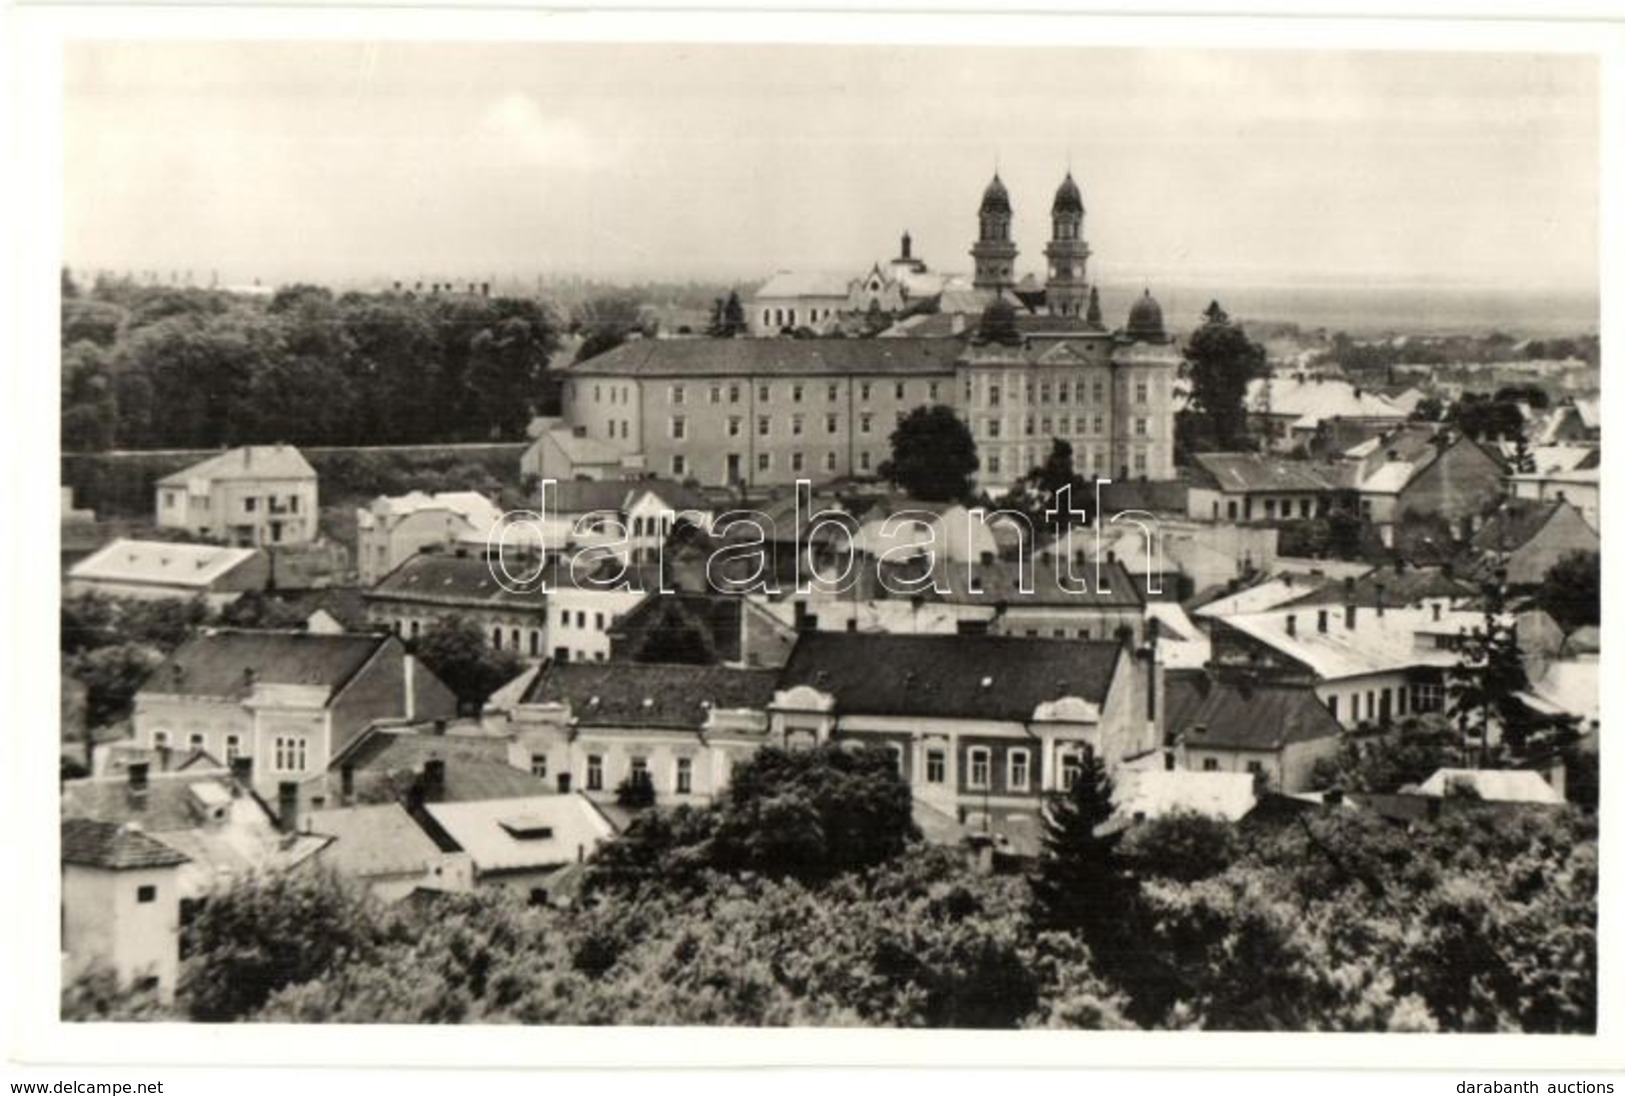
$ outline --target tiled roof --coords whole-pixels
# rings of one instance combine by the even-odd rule
[[[1230,617],[1238,614],[1264,612],[1298,601],[1326,587],[1327,579],[1287,575],[1257,583],[1218,597],[1191,604],[1191,611],[1196,616],[1206,618]]]
[[[1443,667],[1457,664],[1458,654],[1425,641],[1419,642],[1418,636],[1454,635],[1483,626],[1482,612],[1445,609],[1435,621],[1431,608],[1395,608],[1379,614],[1374,610],[1358,609],[1354,628],[1345,627],[1345,614],[1332,608],[1308,608],[1235,615],[1222,622],[1306,666],[1325,681],[1423,666]],[[1318,631],[1318,613],[1328,612],[1328,629],[1324,632]],[[1288,617],[1295,617],[1295,634],[1288,635]]]
[[[744,600],[743,596],[694,592],[659,593],[653,592],[622,616],[612,630],[612,637],[627,644],[626,656],[635,659],[654,633],[666,630],[697,628],[705,637],[718,662],[735,662],[741,659],[741,635]],[[622,656],[617,646],[617,659]]]
[[[503,737],[457,733],[435,734],[430,727],[373,727],[355,740],[353,745],[334,760],[334,764],[348,764],[358,771],[395,771],[421,768],[424,761],[432,757],[446,760],[449,769],[452,764],[465,762],[506,763],[507,743]]]
[[[1022,590],[1018,563],[996,560],[992,563],[946,563],[941,568],[938,580],[951,588],[947,595],[929,591],[924,598],[960,604],[1003,604],[1008,607],[1120,608],[1139,609],[1145,602],[1138,588],[1121,562],[1100,562],[1098,572],[1093,561],[1073,565],[1073,570],[1088,589],[1083,591],[1061,586],[1054,561],[1033,561],[1029,564],[1030,580],[1026,591]]]
[[[245,671],[252,670],[255,684],[317,686],[329,689],[329,697],[350,680],[391,638],[385,635],[348,633],[328,635],[294,632],[220,630],[198,633],[177,648],[140,689],[142,693],[220,697],[244,696],[248,685]]]
[[[285,445],[241,447],[213,456],[182,470],[161,478],[158,483],[165,486],[184,486],[194,479],[217,480],[258,479],[315,479],[317,474],[297,448]]]
[[[963,346],[955,339],[766,339],[738,338],[731,339],[635,340],[567,369],[570,376],[704,377],[709,376],[740,376],[745,377],[896,374],[903,375],[951,374]]]
[[[1243,453],[1204,453],[1193,456],[1196,466],[1222,491],[1233,493],[1258,492],[1323,492],[1346,486],[1351,477],[1350,468]]]
[[[188,587],[206,589],[235,569],[260,555],[257,549],[158,541],[118,539],[73,566],[68,573],[72,579]]]
[[[554,426],[547,431],[547,436],[565,455],[573,464],[582,465],[606,464],[619,465],[622,455],[620,450],[607,442],[576,433],[569,426]]]
[[[390,803],[310,812],[305,821],[309,833],[335,838],[322,851],[320,860],[343,874],[364,877],[405,874],[421,871],[440,854],[438,847],[400,804]]]
[[[580,795],[541,795],[479,802],[430,804],[424,809],[456,844],[471,856],[477,870],[483,873],[561,867],[589,857],[598,843],[613,836],[613,827],[587,799]]]
[[[1288,377],[1250,382],[1247,400],[1249,408],[1262,413],[1266,392],[1270,416],[1292,416],[1296,427],[1311,428],[1324,419],[1340,418],[1404,420],[1406,413],[1380,394],[1369,389],[1360,389],[1343,380]]]
[[[1565,501],[1541,501],[1515,498],[1505,500],[1473,537],[1472,546],[1477,549],[1492,551],[1514,551],[1527,543],[1540,533],[1560,509],[1568,505]]]
[[[491,562],[483,558],[434,553],[410,556],[363,595],[369,600],[428,602],[450,605],[516,607],[544,611],[548,600],[540,582],[510,589],[498,582]],[[553,588],[554,582],[551,576],[546,586]],[[558,568],[551,568],[550,574],[556,574]]]
[[[500,508],[478,492],[466,491],[429,494],[418,491],[399,496],[378,496],[366,509],[358,511],[358,518],[364,528],[375,518],[398,518],[425,511],[445,510],[456,514],[473,527],[482,532],[488,530],[501,514]]]
[[[71,817],[61,822],[61,861],[65,863],[115,870],[155,868],[174,866],[187,862],[189,857],[151,837],[132,824]]]
[[[633,663],[556,663],[545,666],[525,693],[524,704],[569,703],[574,719],[587,726],[640,726],[697,729],[705,724],[713,710],[765,710],[772,698],[779,671],[768,669],[738,669],[716,666]]]
[[[1104,701],[1123,648],[1118,643],[1020,637],[939,635],[921,636],[812,632],[801,635],[778,679],[781,691],[801,684],[835,695],[837,712],[845,714],[932,716],[957,719],[1029,720],[1040,704],[1071,696],[1099,705]]]
[[[1215,680],[1203,671],[1169,673],[1166,684],[1166,729],[1173,734],[1183,734],[1186,746],[1244,750],[1275,750],[1291,743],[1338,736],[1341,728],[1310,687]]]

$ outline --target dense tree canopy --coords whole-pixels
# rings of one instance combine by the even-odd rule
[[[1250,340],[1240,326],[1233,323],[1215,301],[1207,310],[1204,323],[1191,334],[1184,349],[1190,391],[1191,447],[1196,449],[1231,450],[1248,448],[1246,396],[1250,381],[1268,374],[1264,348]]]
[[[524,670],[524,661],[513,650],[495,650],[488,643],[484,631],[473,621],[457,614],[436,619],[412,645],[413,652],[458,698],[460,705],[467,710],[477,710],[494,691],[515,678]]]
[[[267,301],[211,290],[150,287],[105,281],[62,302],[64,447],[71,451],[107,448],[202,448],[277,441],[303,445],[400,444],[521,437],[530,415],[557,409],[557,381],[546,369],[559,344],[560,322],[545,305],[532,300],[465,295],[343,294],[307,284],[283,287]]]
[[[1566,631],[1580,626],[1600,624],[1601,608],[1600,572],[1601,564],[1600,553],[1577,551],[1561,557],[1547,572],[1537,594],[1538,603],[1549,612]]]
[[[973,477],[980,467],[974,439],[968,427],[951,408],[941,405],[915,408],[906,415],[890,435],[891,458],[880,465],[879,474],[920,501],[951,502],[967,500],[971,494]]]

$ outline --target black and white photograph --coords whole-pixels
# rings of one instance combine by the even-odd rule
[[[32,833],[51,919],[28,945],[52,977],[17,987],[69,1042],[213,1039],[278,1024],[287,1065],[304,1062],[295,1031],[477,1029],[613,1028],[805,1032],[975,1029],[1012,1040],[1154,1033],[1175,1057],[1216,1033],[1379,1036],[1470,1066],[1473,1053],[1426,1036],[1485,1036],[1501,1069],[1526,1045],[1595,1070],[1621,1003],[1598,960],[1621,949],[1600,909],[1603,343],[1607,157],[1616,151],[1606,41],[1395,35],[1390,44],[1083,33],[1081,16],[1026,37],[866,34],[711,33],[668,12],[677,33],[343,34],[64,34],[51,67],[59,205],[35,213],[58,255],[26,267],[46,403],[22,475],[59,500],[57,581],[30,546],[15,549],[48,616],[23,624],[39,712],[16,728],[47,753],[13,819]]]

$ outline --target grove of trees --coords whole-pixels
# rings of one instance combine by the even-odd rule
[[[63,449],[68,452],[126,448],[215,448],[228,445],[282,442],[299,445],[370,445],[521,439],[531,415],[557,410],[557,378],[547,370],[564,325],[549,307],[534,300],[483,296],[343,293],[308,285],[290,285],[267,299],[202,289],[148,286],[107,280],[63,295],[61,320]]]
[[[890,435],[891,457],[880,465],[878,474],[920,501],[955,502],[968,500],[971,496],[974,476],[980,467],[974,439],[968,426],[949,406],[936,405],[918,407],[907,413]]]

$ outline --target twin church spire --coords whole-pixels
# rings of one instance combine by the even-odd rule
[[[1052,226],[1051,239],[1043,251],[1047,261],[1046,302],[1053,315],[1082,316],[1091,309],[1098,314],[1098,298],[1093,303],[1085,272],[1090,250],[1083,238],[1084,207],[1081,192],[1069,170],[1055,195],[1051,210]],[[975,262],[974,287],[993,291],[1015,288],[1015,260],[1019,251],[1011,235],[1012,209],[1008,192],[997,172],[984,191],[978,215],[980,233],[970,252]]]

